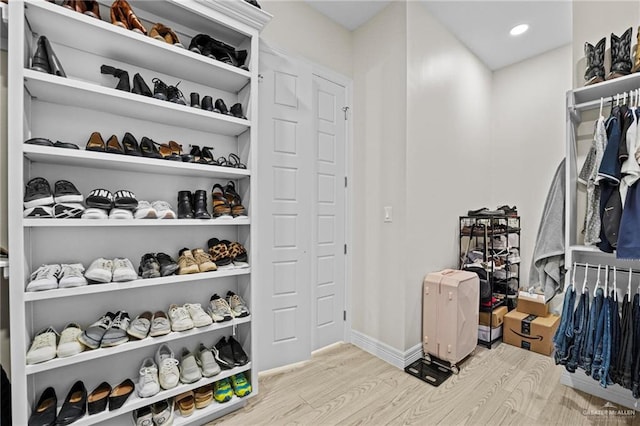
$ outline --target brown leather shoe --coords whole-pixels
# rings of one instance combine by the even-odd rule
[[[124,154],[124,151],[117,138],[116,135],[112,135],[108,140],[106,144],[106,151],[111,153]]]
[[[75,11],[76,9],[76,4],[75,6],[76,0],[64,0],[63,4],[61,5],[64,7]]]
[[[83,13],[89,16],[93,17],[97,19],[101,19],[99,5],[97,1],[96,0],[92,0],[90,1],[78,1],[75,3],[84,3],[84,11]]]
[[[119,0],[115,0],[110,9],[110,13],[111,23],[114,25],[122,27],[122,28],[129,29],[127,22],[126,15],[124,15],[122,10],[119,6]]]
[[[170,28],[161,23],[156,23],[149,32],[149,36],[164,42],[184,48],[184,46],[180,42],[175,32]]]
[[[86,150],[93,151],[99,151],[104,152],[105,150],[105,144],[99,132],[93,132],[90,137],[86,145]]]
[[[111,7],[111,19],[113,24],[147,35],[147,31],[139,20],[126,0],[116,0]]]

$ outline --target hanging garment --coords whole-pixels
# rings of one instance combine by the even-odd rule
[[[610,360],[609,377],[607,383],[609,384],[618,383],[619,365],[619,355],[621,344],[621,326],[618,301],[614,290],[612,293],[612,299],[610,315],[611,317],[611,343]]]
[[[621,168],[622,179],[621,180],[619,189],[624,208],[628,188],[632,186],[640,177],[640,166],[635,156],[636,149],[637,129],[636,108],[628,110],[624,118],[623,133],[626,126],[625,136],[627,152],[630,153],[622,163]]]
[[[622,213],[622,204],[618,187],[621,176],[621,166],[618,160],[618,154],[621,136],[621,108],[616,106],[612,108],[612,114],[607,121],[607,143],[598,174],[597,182],[601,187],[600,212],[601,220],[601,226],[600,241],[597,246],[603,251],[608,253],[612,253],[617,245],[619,226]]]
[[[587,331],[583,353],[584,364],[583,368],[586,375],[590,376],[594,356],[597,324],[604,300],[604,292],[602,288],[597,288],[595,296],[590,308]]]
[[[637,182],[628,189],[624,208],[620,222],[619,233],[616,255],[617,259],[637,260],[640,259],[640,226],[637,225],[640,223],[640,183]]]
[[[621,131],[619,144],[618,149],[618,161],[621,166],[624,162],[629,157],[629,153],[626,138],[626,134],[631,123],[632,115],[629,109],[625,104],[620,107],[620,123]]]
[[[589,311],[589,296],[587,292],[582,292],[576,309],[573,316],[573,341],[568,350],[567,353],[568,360],[565,366],[566,370],[572,373],[579,367],[584,367],[584,362],[580,357],[582,344],[586,334]]]
[[[586,209],[584,227],[584,241],[585,245],[594,245],[600,242],[600,235],[601,223],[599,210],[601,190],[599,185],[596,183],[600,166],[606,145],[606,137],[605,118],[601,115],[596,122],[594,129],[594,135],[591,147],[583,166],[578,176],[578,181],[586,186],[587,197],[586,202]]]
[[[568,352],[569,348],[573,343],[573,330],[575,295],[574,285],[571,285],[566,289],[563,304],[563,309],[560,324],[553,338],[553,342],[555,350],[554,354],[554,358],[556,365],[561,364],[566,365],[568,358]]]
[[[564,265],[565,205],[565,159],[563,159],[556,171],[548,194],[545,203],[536,239],[530,274],[530,285],[543,289],[547,301],[551,300],[556,294],[562,291],[565,271]]]
[[[609,374],[611,363],[612,332],[612,317],[611,313],[613,304],[616,303],[610,295],[604,303],[604,321],[602,345],[602,361],[599,373],[599,377],[600,385],[605,388],[613,383]]]
[[[633,304],[633,315],[634,343],[632,365],[632,393],[634,398],[640,398],[640,295],[635,293]]]
[[[632,389],[632,374],[633,352],[634,339],[633,320],[633,309],[629,294],[625,294],[624,298],[622,311],[621,334],[621,342],[618,365],[618,379],[617,383],[627,389]]]
[[[596,327],[594,346],[594,356],[592,366],[592,378],[597,381],[599,381],[602,368],[604,361],[605,352],[604,349],[604,341],[607,318],[609,315],[609,302],[608,297],[603,300],[602,306],[598,315],[598,321]]]

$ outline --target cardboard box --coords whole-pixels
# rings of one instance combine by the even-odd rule
[[[508,312],[507,306],[501,306],[494,309],[493,313],[485,312],[479,312],[479,324],[484,326],[488,326],[497,327],[503,324],[504,319],[504,315]],[[491,324],[489,323],[491,318]]]
[[[543,295],[532,294],[526,292],[520,291],[518,296],[517,305],[517,311],[524,313],[531,314],[539,317],[543,317],[549,314],[548,310],[548,306]]]
[[[491,330],[491,336],[489,333],[490,329],[489,326],[479,325],[478,328],[478,339],[485,342],[494,341],[502,336],[503,332],[503,326],[501,325],[492,329]]]
[[[506,314],[504,318],[503,342],[532,351],[546,355],[550,355],[553,351],[553,344],[552,340],[560,321],[560,317],[555,315],[537,316],[515,310]]]

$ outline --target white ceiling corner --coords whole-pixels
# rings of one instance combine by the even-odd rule
[[[572,5],[570,0],[544,0],[540,1],[516,0],[488,1],[484,0],[447,1],[419,0],[423,5],[457,38],[492,70],[498,69],[524,60],[569,43],[572,39]],[[304,0],[311,6],[334,21],[351,31],[355,30],[382,10],[391,0]],[[518,37],[509,36],[509,30],[514,26],[523,23],[529,24],[529,31]]]

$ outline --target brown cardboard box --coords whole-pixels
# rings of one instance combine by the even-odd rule
[[[486,342],[490,342],[490,337],[494,341],[502,336],[503,332],[503,326],[501,325],[497,327],[491,328],[491,335],[489,326],[479,325],[478,328],[478,339]]]
[[[507,306],[501,306],[493,310],[493,313],[485,312],[479,312],[479,324],[484,326],[488,326],[490,325],[495,328],[503,324],[504,319],[504,315],[508,312]],[[489,323],[491,315],[491,320],[491,324]]]
[[[559,325],[560,317],[555,315],[549,315],[540,317],[515,310],[506,314],[504,318],[503,342],[529,350],[546,355],[550,355],[553,350],[553,344],[552,340],[556,330]]]
[[[548,315],[548,306],[545,302],[544,295],[536,295],[521,291],[518,296],[517,305],[517,311],[524,313],[535,315],[539,317],[543,317]]]

